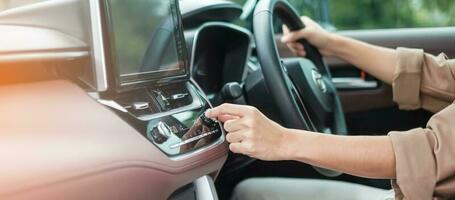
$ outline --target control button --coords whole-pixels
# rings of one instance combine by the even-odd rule
[[[157,102],[162,110],[168,110],[170,105],[170,104],[167,98],[164,96],[162,91],[158,90],[153,90],[153,93]]]
[[[149,108],[149,103],[147,102],[134,102],[133,104],[133,108],[136,110],[144,110]]]
[[[170,96],[169,99],[174,100],[178,100],[186,97],[190,94],[186,93],[178,93],[180,94],[175,94]]]
[[[212,128],[218,127],[219,123],[218,125],[218,122],[205,116],[205,114],[202,114],[200,117],[201,120],[204,125],[209,127]]]
[[[179,132],[176,126],[171,126],[170,129],[172,133],[177,134]]]
[[[159,144],[163,143],[164,142],[171,136],[172,132],[169,126],[165,123],[160,121],[155,125],[151,131],[151,136],[153,140],[154,141]]]

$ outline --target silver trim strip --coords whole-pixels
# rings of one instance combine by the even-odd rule
[[[190,138],[181,142],[171,145],[170,148],[175,149],[173,148],[177,148],[181,146],[195,141],[208,136],[218,132],[218,130],[217,129],[207,132],[204,133],[200,135]]]
[[[195,180],[194,182],[196,193],[196,199],[201,200],[218,200],[218,196],[215,188],[213,180],[210,176],[206,175]]]
[[[104,105],[112,108],[126,113],[127,112],[128,112],[127,110],[116,102],[112,100],[97,99],[98,102]]]
[[[378,87],[378,82],[373,80],[365,80],[360,78],[354,77],[339,77],[335,78],[332,78],[332,81],[336,89],[374,89]]]
[[[44,60],[62,60],[66,61],[68,60],[72,60],[89,56],[89,53],[86,51],[69,51],[65,52],[42,52],[22,53],[18,53],[4,54],[0,55],[0,63],[4,63],[25,62],[29,62],[36,61],[41,62]]]
[[[102,23],[101,21],[100,0],[90,0],[90,13],[91,23],[92,41],[93,61],[94,67],[95,65],[96,83],[97,91],[106,91],[108,86],[106,69],[105,54],[103,43]]]

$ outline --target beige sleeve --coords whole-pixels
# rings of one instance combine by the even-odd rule
[[[445,198],[455,194],[455,166],[454,162],[455,154],[455,103],[450,105],[432,117],[428,123],[427,127],[423,129],[419,128],[404,132],[390,132],[389,137],[391,138],[396,160],[396,180],[392,180],[397,199],[402,199],[423,200]]]
[[[433,112],[437,112],[448,106],[451,102],[455,100],[455,60],[448,60],[445,54],[441,54],[437,57],[423,52],[423,50],[419,49],[398,48],[397,51],[398,61],[392,83],[394,100],[399,105],[400,109],[409,110],[423,108]]]

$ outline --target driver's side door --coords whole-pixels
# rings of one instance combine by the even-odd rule
[[[327,0],[307,0],[303,1],[289,0],[301,14],[310,16],[327,29],[342,35],[378,45],[393,48],[401,47],[422,48],[428,53],[437,54],[444,52],[450,57],[455,57],[455,21],[453,16],[455,12],[455,2],[448,0],[435,1],[429,0],[384,0],[350,1],[349,5],[345,1]],[[333,76],[333,80],[342,100],[349,130],[353,134],[385,134],[392,130],[404,130],[424,126],[431,114],[423,110],[411,111],[400,111],[392,99],[392,90],[390,86],[359,70],[350,64],[335,58],[326,58]],[[293,56],[284,45],[278,42],[281,46],[281,54],[287,56]]]

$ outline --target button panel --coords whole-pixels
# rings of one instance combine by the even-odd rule
[[[223,130],[218,122],[206,117],[204,113],[210,106],[203,93],[190,83],[188,82],[183,84],[169,85],[160,87],[139,89],[130,93],[120,94],[114,101],[126,110],[117,112],[121,117],[144,136],[154,145],[169,156],[176,156],[200,149],[212,144],[222,141]]]
[[[172,110],[167,114],[147,121],[146,137],[155,145],[168,155],[173,156],[190,152],[194,150],[202,148],[219,140],[223,133],[220,123],[205,116],[205,111],[211,107],[206,100],[202,98],[195,88],[188,88],[189,93],[175,93],[177,99],[192,97],[191,102],[199,102],[200,104],[187,110],[188,109],[183,109],[177,112],[171,112]],[[172,95],[166,95],[163,91],[162,95],[165,96],[172,97]]]

